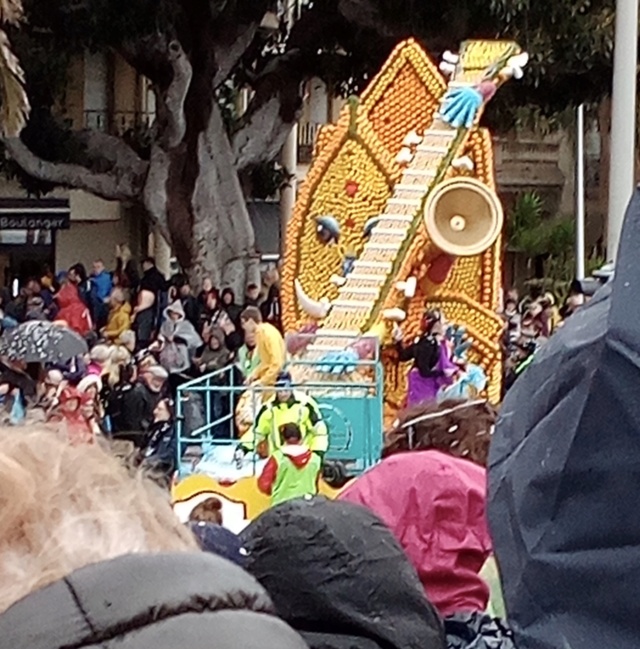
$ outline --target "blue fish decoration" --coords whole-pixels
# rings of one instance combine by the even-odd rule
[[[324,355],[319,361],[318,371],[322,373],[338,375],[352,373],[356,368],[356,363],[360,360],[356,350],[348,349],[347,350],[331,352]]]

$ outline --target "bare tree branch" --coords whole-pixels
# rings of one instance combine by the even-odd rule
[[[241,171],[262,162],[273,160],[277,157],[283,146],[295,120],[287,121],[282,116],[280,97],[274,95],[264,103],[258,109],[253,111],[243,127],[233,137],[232,143],[236,169]]]
[[[250,46],[258,30],[258,22],[246,26],[237,35],[234,41],[230,44],[218,44],[215,48],[215,58],[217,66],[217,70],[213,82],[214,88],[218,88],[230,75]]]
[[[169,175],[170,155],[158,145],[153,145],[152,148],[148,174],[146,180],[143,192],[143,203],[154,225],[159,228],[167,240],[170,241],[167,207],[167,183]]]
[[[18,138],[4,138],[3,142],[8,153],[25,172],[37,179],[63,186],[78,189],[82,189],[108,200],[130,201],[139,199],[147,166],[144,162],[134,168],[123,168],[119,167],[107,173],[99,173],[93,172],[81,165],[65,163],[59,163],[47,161],[37,156]]]
[[[168,150],[178,146],[184,137],[187,127],[184,108],[193,73],[192,67],[186,54],[178,41],[174,40],[168,46],[169,59],[173,70],[173,77],[166,91],[160,91],[161,106],[159,108],[160,129],[162,145]]]
[[[383,35],[392,35],[392,31],[380,15],[378,6],[370,0],[338,0],[338,10],[349,22],[361,28],[371,29]]]
[[[85,147],[87,154],[91,159],[106,161],[109,165],[123,168],[130,167],[141,171],[141,166],[147,165],[130,146],[120,137],[112,135],[92,129],[85,129],[73,133],[73,138]]]
[[[152,36],[140,39],[134,42],[125,42],[117,48],[117,52],[126,60],[128,64],[141,74],[148,78],[155,85],[165,86],[170,83],[172,70],[168,55],[168,38],[163,34],[157,33]]]

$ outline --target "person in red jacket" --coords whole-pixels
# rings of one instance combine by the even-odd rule
[[[318,491],[318,480],[322,464],[321,458],[302,443],[302,434],[298,425],[294,423],[289,423],[281,425],[280,432],[282,440],[282,446],[275,450],[267,462],[258,481],[259,490],[270,496],[272,506],[297,498],[316,495]]]
[[[57,315],[57,320],[61,322],[65,322],[69,328],[84,336],[92,330],[92,322],[89,309],[81,298],[77,286],[70,282],[66,282],[55,297],[59,307],[59,311]]]

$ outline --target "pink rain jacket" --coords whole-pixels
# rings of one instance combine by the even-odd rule
[[[404,549],[418,573],[428,598],[443,616],[459,612],[485,611],[490,590],[478,574],[492,550],[485,514],[486,492],[486,470],[471,462],[430,450],[395,455],[378,464],[348,486],[338,498],[368,507],[388,525]]]

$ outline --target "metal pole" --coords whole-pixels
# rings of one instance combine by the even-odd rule
[[[280,260],[284,258],[286,235],[288,224],[293,213],[296,197],[296,177],[298,162],[298,124],[294,123],[281,152],[281,163],[285,170],[292,176],[285,187],[281,188],[280,195],[280,221],[281,235]],[[285,8],[285,14],[288,30],[291,30],[296,19],[297,9],[298,3],[294,0],[290,0]]]
[[[575,182],[576,202],[576,238],[575,242],[576,248],[576,278],[581,281],[585,276],[585,189],[584,184],[585,172],[584,137],[585,133],[584,118],[584,103],[577,108],[576,143],[576,178]]]
[[[607,255],[609,260],[615,261],[625,212],[634,187],[636,108],[636,85],[638,22],[638,0],[616,0],[615,42],[612,101],[611,144],[611,153],[609,171],[609,186],[607,244]]]
[[[291,131],[285,142],[281,155],[282,166],[292,176],[285,187],[281,188],[280,195],[281,242],[281,246],[280,255],[283,259],[287,228],[292,215],[295,204],[296,196],[296,179],[298,152],[298,124],[293,124]]]

